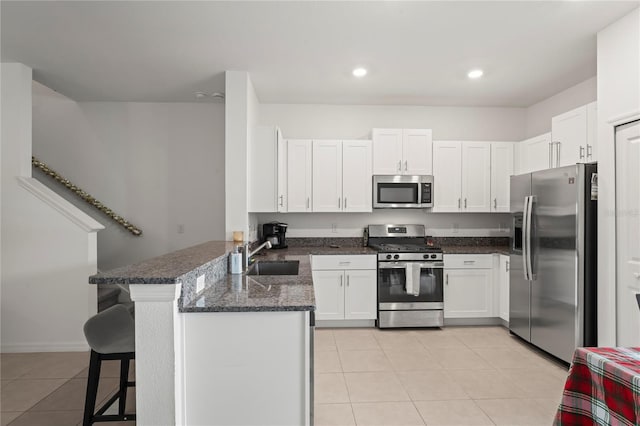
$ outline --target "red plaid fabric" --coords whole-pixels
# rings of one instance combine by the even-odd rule
[[[626,425],[633,426],[640,425],[640,348],[578,348],[574,354],[572,365],[564,388],[562,400],[555,418],[554,425],[562,426],[577,425]]]

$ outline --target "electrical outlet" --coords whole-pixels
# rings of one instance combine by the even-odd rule
[[[453,233],[456,234],[459,232],[459,224],[455,223],[453,225]]]
[[[177,227],[177,233],[179,234],[183,234],[184,232],[184,224],[178,224]]]
[[[331,232],[333,233],[337,233],[337,224],[333,223],[331,225]]]
[[[205,283],[205,275],[203,274],[197,278],[196,287],[196,293],[198,293],[204,289]]]

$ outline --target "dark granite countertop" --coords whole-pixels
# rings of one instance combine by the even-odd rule
[[[498,254],[509,255],[510,246],[482,246],[460,245],[443,245],[442,248],[444,254]]]
[[[193,274],[198,274],[198,269],[204,267],[212,261],[231,252],[236,245],[232,242],[222,241],[211,241],[205,243],[146,260],[138,263],[100,273],[89,277],[89,283],[94,284],[172,284],[182,282],[189,276]]]

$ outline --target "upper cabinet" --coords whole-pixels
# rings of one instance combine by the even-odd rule
[[[528,173],[549,168],[552,167],[552,153],[553,149],[552,142],[551,133],[546,133],[541,135],[528,139],[519,143],[518,147],[519,155],[519,174]]]
[[[342,141],[332,140],[313,140],[313,212],[370,212],[372,208],[371,197],[372,193],[371,164],[372,159],[371,141],[365,140]]]
[[[552,167],[559,167],[579,163],[592,162],[597,160],[596,155],[596,133],[595,135],[597,108],[597,103],[593,102],[552,118],[552,141],[553,145],[552,154],[553,156]]]
[[[287,141],[287,196],[288,212],[312,212],[312,140],[294,140],[292,139]]]
[[[434,201],[433,212],[456,212],[461,211],[462,206],[461,202],[462,184],[462,147],[461,142],[455,141],[435,141],[433,144],[433,158],[434,186],[433,193]]]
[[[462,145],[462,211],[467,212],[487,212],[491,211],[491,144],[486,142],[463,142]]]
[[[279,128],[272,126],[258,126],[253,129],[253,133],[249,142],[248,163],[248,188],[249,192],[248,203],[249,212],[265,212],[286,211],[286,174],[286,167],[282,167],[282,163],[286,160],[286,143],[283,139]]]
[[[428,129],[373,129],[373,174],[380,175],[429,175],[433,174],[432,159],[432,131]]]
[[[510,178],[514,173],[514,143],[510,142],[491,142],[491,212],[510,212]]]

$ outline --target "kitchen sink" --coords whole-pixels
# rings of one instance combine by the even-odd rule
[[[258,261],[248,269],[247,275],[298,275],[299,267],[299,261]]]

